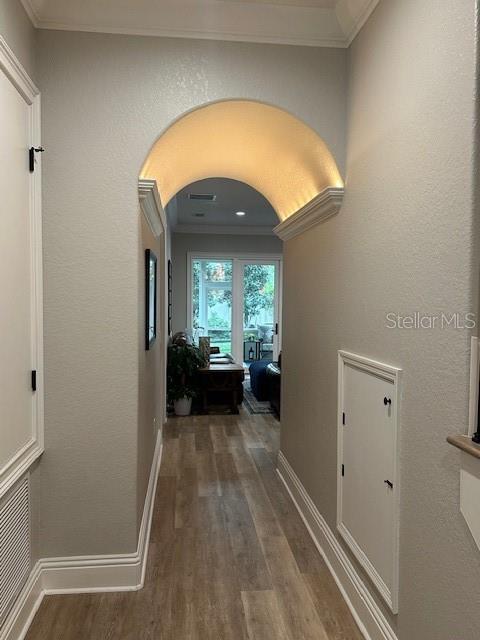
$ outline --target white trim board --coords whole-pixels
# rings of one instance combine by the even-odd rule
[[[37,372],[37,388],[32,398],[32,428],[31,437],[4,467],[0,468],[0,497],[4,495],[26,472],[34,462],[44,451],[44,376],[43,353],[43,264],[42,241],[41,176],[41,161],[37,156],[34,172],[30,174],[29,188],[31,241],[32,245],[31,257],[32,263],[31,280],[32,286],[31,307],[33,314],[31,325],[32,344],[31,361],[31,368]],[[30,108],[28,127],[31,146],[37,147],[41,145],[41,100],[39,91],[3,37],[0,34],[0,68],[5,74]]]
[[[399,572],[399,531],[400,507],[399,450],[399,412],[401,393],[401,379],[402,369],[345,351],[338,350],[338,400],[337,423],[337,529],[341,536],[365,571],[394,614],[398,613]],[[344,458],[343,444],[345,427],[343,423],[344,401],[344,371],[346,365],[370,374],[387,381],[393,385],[393,392],[391,405],[394,447],[392,478],[393,505],[392,552],[392,587],[388,586],[343,520],[342,479],[342,465]]]
[[[313,541],[326,563],[361,632],[366,640],[398,640],[395,633],[347,554],[342,547],[325,520],[318,510],[293,469],[288,462],[284,454],[280,452],[278,456],[277,471],[302,519]]]
[[[137,547],[136,551],[130,554],[53,558],[40,559],[33,568],[27,582],[0,630],[0,640],[23,640],[34,617],[45,595],[73,593],[87,593],[121,591],[133,591],[141,589],[144,584],[156,488],[162,453],[162,432],[158,430],[155,450],[152,463]]]
[[[336,214],[340,209],[344,195],[344,188],[328,187],[310,201],[275,227],[273,231],[281,240],[287,241],[317,225]]]

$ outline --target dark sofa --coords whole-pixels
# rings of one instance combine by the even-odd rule
[[[274,412],[280,417],[281,389],[281,353],[277,363],[270,360],[261,360],[253,362],[249,367],[250,377],[250,385],[252,392],[259,401],[269,401]]]

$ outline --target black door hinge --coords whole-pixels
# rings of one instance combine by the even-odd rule
[[[36,391],[37,385],[37,379],[36,381],[37,375],[35,374],[37,374],[36,370],[32,370],[31,373],[31,385],[32,391]]]
[[[343,463],[342,465],[342,477],[346,476],[345,475],[345,468]]]
[[[345,425],[346,423],[346,419],[344,411],[342,414],[342,424]]]
[[[279,332],[278,327],[279,329],[278,324],[278,323],[279,322],[275,323],[275,335],[278,335]]]
[[[44,152],[44,148],[40,146],[41,147],[35,147],[31,146],[29,150],[29,170],[32,174],[33,173],[35,168],[35,153],[39,153]]]

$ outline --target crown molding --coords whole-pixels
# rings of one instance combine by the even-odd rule
[[[24,68],[16,57],[14,53],[5,40],[0,34],[0,69],[4,71],[11,81],[27,102],[29,104],[33,104],[35,98],[39,95],[39,91]]]
[[[160,198],[156,181],[149,179],[139,179],[138,184],[138,191],[140,206],[143,213],[155,237],[159,237],[167,228],[166,216]]]
[[[156,8],[146,0],[140,1],[135,12],[126,5],[122,8],[109,7],[107,3],[89,6],[79,12],[77,3],[72,2],[20,0],[35,28],[85,32],[246,42],[319,47],[347,48],[380,0],[338,0],[336,7],[329,9],[295,5],[283,5],[263,3],[214,2],[207,0],[192,6],[185,3],[160,2]]]
[[[328,187],[309,202],[273,229],[274,233],[284,241],[289,240],[294,237],[321,223],[338,212],[341,206],[344,195],[344,188]]]

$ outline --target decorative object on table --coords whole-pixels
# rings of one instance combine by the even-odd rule
[[[200,352],[207,362],[208,364],[210,360],[210,337],[206,336],[201,336],[203,337],[199,337],[199,348]]]
[[[145,347],[148,351],[152,346],[156,338],[157,310],[157,259],[154,253],[149,248],[145,252]]]
[[[185,335],[176,334],[177,341],[170,345],[168,349],[167,372],[167,393],[169,402],[174,408],[175,414],[181,416],[189,415],[191,411],[192,399],[198,395],[200,390],[198,373],[199,369],[206,366],[207,362],[202,355],[197,347],[192,344],[187,344]]]
[[[248,361],[259,360],[261,352],[261,344],[259,340],[253,337],[253,339],[247,338],[249,339],[244,340],[244,353],[243,355],[244,361]]]
[[[168,326],[168,334],[170,337],[172,330],[172,263],[169,258],[167,265],[167,304]]]

